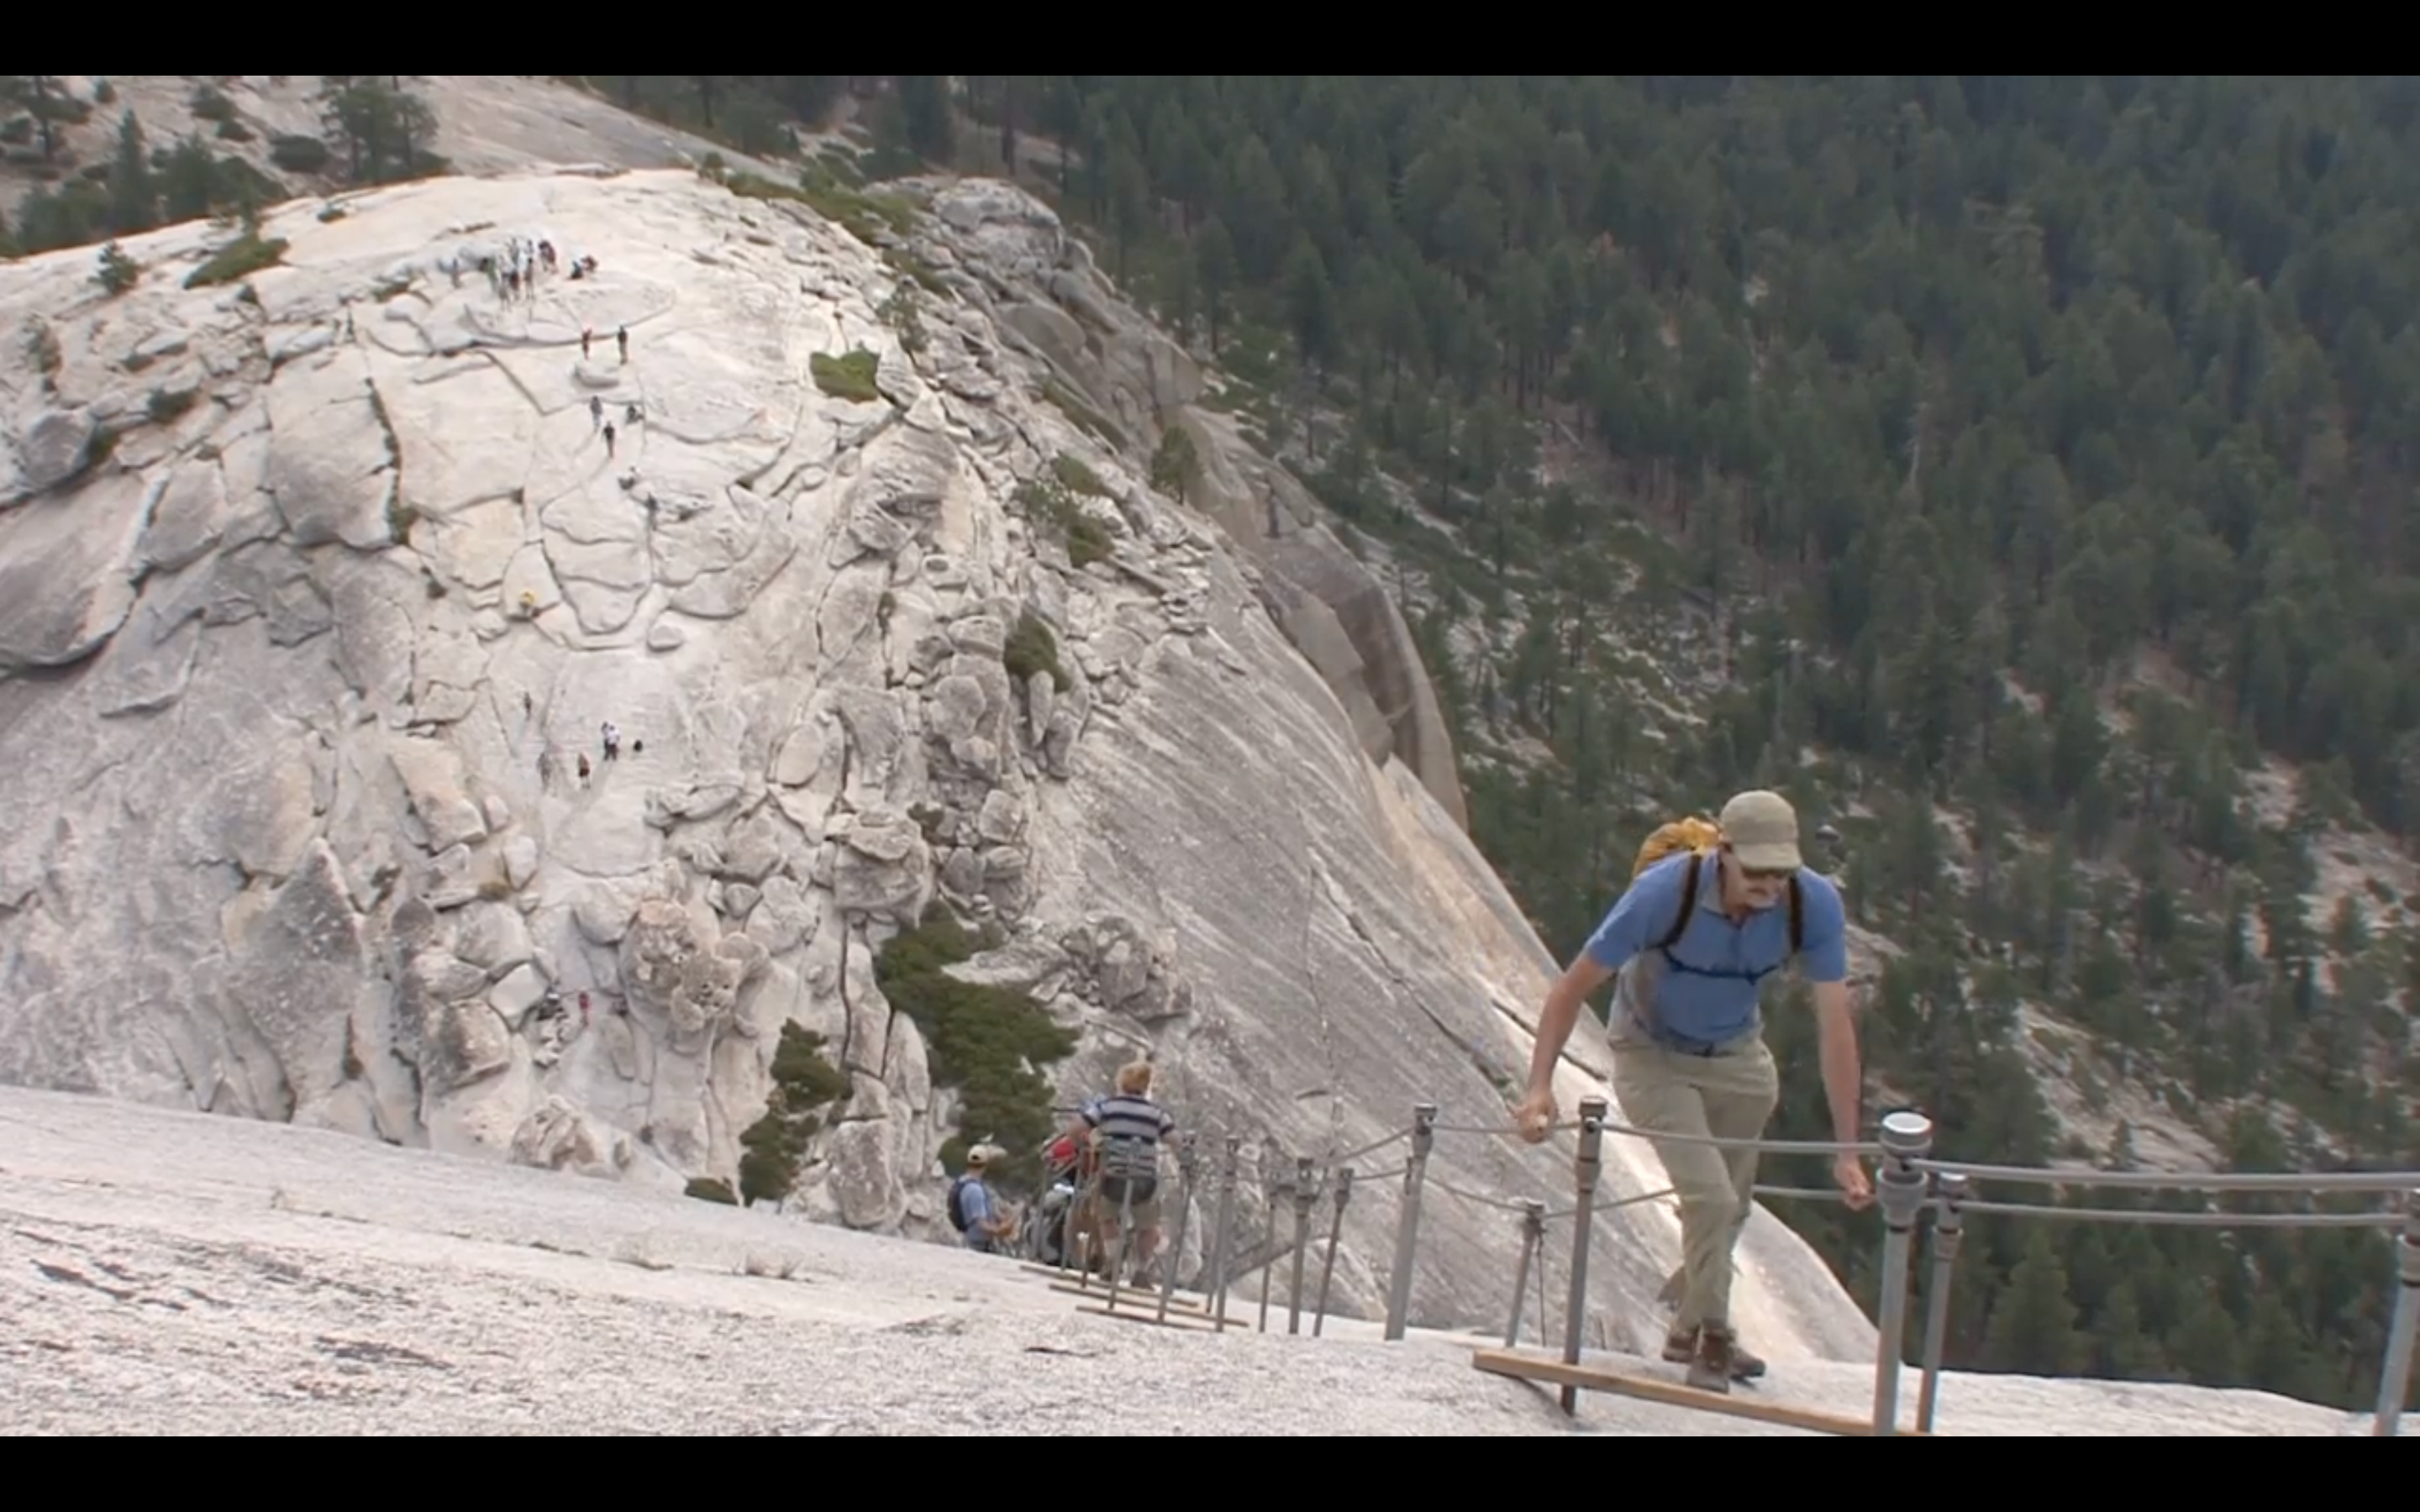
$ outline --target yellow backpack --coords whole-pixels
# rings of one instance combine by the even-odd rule
[[[1686,851],[1692,856],[1683,882],[1683,902],[1671,928],[1654,947],[1671,963],[1670,949],[1684,933],[1697,906],[1703,858],[1720,846],[1723,835],[1717,823],[1694,815],[1659,825],[1641,844],[1634,865],[1633,881],[1656,863],[1679,852]],[[1793,874],[1788,887],[1790,951],[1793,957],[1803,949],[1804,932],[1802,900],[1798,878]]]
[[[1692,816],[1660,825],[1643,842],[1637,854],[1633,872],[1634,880],[1653,864],[1681,850],[1687,850],[1701,856],[1716,848],[1721,842],[1721,832],[1717,824],[1699,816]]]

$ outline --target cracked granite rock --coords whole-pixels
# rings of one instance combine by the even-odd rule
[[[901,277],[874,251],[801,205],[751,200],[678,171],[447,177],[267,209],[285,261],[230,286],[182,287],[225,232],[198,222],[123,239],[144,276],[111,298],[81,248],[0,266],[0,1080],[274,1120],[678,1192],[694,1176],[732,1180],[785,1021],[820,1032],[853,1089],[811,1146],[794,1213],[944,1240],[938,1152],[956,1116],[920,1031],[882,1000],[874,953],[938,899],[1007,940],[963,974],[1020,984],[1080,1036],[1053,1089],[1069,1103],[1144,1050],[1186,1129],[1249,1141],[1238,1220],[1257,1227],[1293,1159],[1368,1146],[1431,1101],[1455,1124],[1499,1124],[1553,962],[1466,837],[1445,726],[1396,609],[1290,479],[1204,409],[1194,361],[1126,306],[1047,208],[1000,183],[905,183],[923,209],[907,239],[955,296],[923,295],[924,341],[911,355],[879,313]],[[1776,1348],[1869,1356],[1871,1330],[1804,1244],[1761,1213],[1743,1246],[1742,1322]],[[1512,1219],[1436,1191],[1426,1202],[1415,1322],[1496,1322],[1519,1232]],[[1591,1294],[1626,1327],[1648,1328],[1679,1237],[1667,1209],[1606,1211]],[[1430,1172],[1464,1192],[1564,1201],[1569,1151],[1451,1134]],[[1011,495],[1064,453],[1083,459],[1112,497],[1090,501],[1115,550],[1083,571]],[[1380,1307],[1396,1214],[1381,1180],[1400,1145],[1363,1157],[1333,1283],[1345,1310]],[[504,302],[479,266],[538,236],[600,268]],[[1189,508],[1147,486],[1149,452],[1168,424],[1193,427],[1206,461]],[[809,359],[860,347],[879,360],[876,400],[824,394]],[[1618,1141],[1607,1197],[1662,1187],[1652,1155]],[[1030,622],[1047,627],[1056,666],[1011,674],[1010,641]],[[1590,1091],[1602,1046],[1579,1044],[1563,1105]],[[1117,436],[1079,427],[1050,395],[1079,397]]]

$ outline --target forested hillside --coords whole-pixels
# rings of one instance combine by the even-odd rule
[[[2407,250],[2420,201],[2420,83],[2407,80],[871,77],[713,82],[726,97],[824,89],[860,120],[878,175],[907,160],[1024,177],[1097,239],[1102,260],[1225,372],[1226,396],[1398,574],[1459,727],[1477,839],[1564,957],[1617,893],[1652,823],[1755,780],[1783,787],[1846,837],[1837,861],[1885,964],[1869,998],[1865,1045],[1882,1096],[1932,1109],[1955,1155],[2002,1161],[2132,1157],[2136,1133],[2235,1166],[2412,1163],[2412,871],[2401,840],[2420,825],[2420,674],[2410,491],[2420,462],[2420,270]],[[1961,1271],[1951,1359],[1977,1366],[2253,1384],[2350,1405],[2374,1393],[2391,1260],[2376,1235],[1985,1223]],[[1777,1001],[1775,1038],[1791,1069],[1786,1132],[1821,1136],[1821,1098],[1804,1014]],[[1870,1299],[1873,1226],[1801,1204],[1790,1216]],[[694,127],[694,79],[623,79],[622,93]]]

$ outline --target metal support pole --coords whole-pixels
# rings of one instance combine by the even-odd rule
[[[2410,1392],[2414,1352],[2415,1333],[2420,1333],[2420,1188],[2406,1194],[2405,1225],[2397,1244],[2398,1284],[2382,1370],[2373,1434],[2381,1438],[2399,1436],[2399,1419]]]
[[[1257,1331],[1265,1334],[1267,1330],[1271,1286],[1276,1257],[1272,1249],[1277,1221],[1277,1196],[1286,1184],[1281,1181],[1264,1188],[1265,1210],[1264,1236],[1256,1251],[1262,1278],[1259,1294]],[[1265,1150],[1261,1171],[1266,1174]]]
[[[1586,1313],[1587,1277],[1594,1200],[1600,1178],[1603,1128],[1610,1104],[1603,1097],[1590,1097],[1580,1102],[1580,1135],[1575,1164],[1575,1204],[1573,1214],[1574,1235],[1564,1324],[1563,1364],[1578,1365]],[[1577,1388],[1564,1385],[1559,1392],[1559,1407],[1567,1416],[1575,1414]]]
[[[1930,1434],[1934,1427],[1939,1375],[1945,1351],[1952,1278],[1962,1237],[1962,1206],[1968,1196],[1967,1178],[1961,1172],[1938,1174],[1935,1187],[1939,1199],[1931,1233],[1931,1271],[1927,1289],[1928,1313],[1923,1350],[1923,1378],[1920,1389],[1916,1426],[1919,1432]]]
[[[1912,1231],[1925,1206],[1930,1183],[1928,1175],[1911,1164],[1930,1154],[1934,1127],[1927,1117],[1910,1109],[1885,1115],[1879,1129],[1884,1159],[1878,1180],[1878,1194],[1885,1227],[1872,1427],[1875,1437],[1896,1436],[1898,1401],[1908,1291]]]
[[[1289,1296],[1288,1335],[1298,1335],[1302,1305],[1307,1246],[1310,1228],[1310,1212],[1317,1195],[1313,1161],[1307,1157],[1297,1157],[1294,1196],[1295,1228]]]
[[[1434,1126],[1439,1111],[1435,1103],[1421,1103],[1415,1105],[1410,1154],[1406,1165],[1389,1286],[1384,1337],[1388,1343],[1402,1340],[1406,1328],[1426,1164],[1434,1142]]]
[[[1548,1268],[1544,1256],[1544,1239],[1542,1235],[1534,1278],[1534,1289],[1538,1335],[1543,1345],[1549,1338],[1547,1299],[1548,1286],[1547,1273]]]
[[[1175,1226],[1167,1246],[1161,1253],[1161,1280],[1156,1316],[1158,1321],[1165,1321],[1172,1298],[1176,1276],[1188,1229],[1197,1163],[1192,1134],[1181,1132],[1177,1141],[1177,1160],[1179,1170],[1179,1187]]]
[[[1345,1165],[1337,1172],[1332,1198],[1331,1226],[1324,1256],[1318,1297],[1314,1313],[1312,1337],[1320,1337],[1328,1304],[1333,1273],[1345,1209],[1350,1198],[1354,1178],[1354,1168]]]
[[[1517,1346],[1522,1310],[1528,1299],[1528,1283],[1533,1258],[1537,1254],[1543,1240],[1544,1206],[1540,1201],[1525,1201],[1522,1227],[1522,1245],[1517,1263],[1510,1319],[1505,1334],[1504,1346],[1509,1350]]]
[[[1226,1319],[1228,1294],[1228,1266],[1230,1262],[1234,1197],[1241,1142],[1239,1135],[1225,1136],[1209,1294],[1212,1300],[1216,1323],[1222,1332]]]

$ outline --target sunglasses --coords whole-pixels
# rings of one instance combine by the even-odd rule
[[[1731,853],[1730,857],[1740,875],[1745,881],[1757,882],[1784,881],[1792,875],[1796,869],[1785,869],[1777,870],[1751,868],[1740,863],[1735,853]]]

